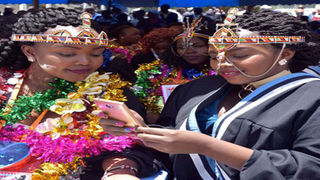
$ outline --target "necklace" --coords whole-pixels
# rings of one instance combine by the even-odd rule
[[[252,93],[255,89],[255,87],[250,84],[246,84],[248,85],[242,85],[242,87],[239,91],[238,93],[238,97],[242,100],[245,96],[243,93],[247,92]]]

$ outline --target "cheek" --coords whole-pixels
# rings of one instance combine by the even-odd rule
[[[183,49],[178,49],[177,51],[178,55],[183,56],[185,54],[185,50]]]
[[[103,61],[103,57],[102,56],[99,58],[93,59],[91,63],[92,68],[95,70],[99,68],[101,65],[102,67]]]
[[[51,71],[55,70],[60,69],[60,67],[66,66],[68,63],[68,61],[63,61],[62,59],[55,56],[53,56],[47,55],[49,56],[44,56],[40,57],[37,59],[39,64],[41,68],[47,71]]]
[[[210,65],[212,69],[216,70],[217,65],[217,61],[216,60],[212,60],[211,58],[210,63]]]
[[[202,54],[208,55],[208,47],[202,47],[204,48],[199,48],[197,52],[200,52]]]

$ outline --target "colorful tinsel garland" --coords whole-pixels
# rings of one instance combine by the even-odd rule
[[[201,77],[206,76],[213,75],[214,71],[208,68],[206,68],[201,71],[194,69],[178,69],[173,67],[169,67],[169,66],[165,64],[161,64],[161,61],[158,59],[151,63],[141,64],[135,72],[137,76],[136,82],[132,88],[134,92],[140,99],[144,104],[147,110],[159,114],[163,107],[161,85],[168,84],[184,83],[191,80],[197,79]]]
[[[83,157],[89,157],[99,155],[104,151],[120,151],[125,148],[134,146],[134,138],[126,136],[118,137],[114,137],[104,133],[99,123],[99,118],[89,113],[96,108],[91,102],[96,97],[107,99],[121,101],[127,101],[121,88],[128,87],[131,83],[121,81],[118,75],[102,74],[94,72],[84,80],[74,84],[57,78],[51,85],[55,89],[50,89],[43,93],[37,93],[31,97],[19,97],[8,114],[2,114],[1,116],[7,118],[8,124],[12,124],[20,119],[25,117],[34,109],[41,112],[46,108],[62,116],[53,119],[49,118],[44,122],[38,125],[36,131],[32,131],[21,126],[14,128],[11,126],[5,126],[0,129],[0,140],[5,141],[26,142],[30,147],[30,154],[43,162],[40,169],[33,171],[33,178],[38,179],[46,179],[46,177],[57,179],[62,176],[72,173],[77,173]],[[27,101],[32,102],[31,105],[26,105]],[[21,117],[15,113],[24,113]]]
[[[113,54],[120,54],[124,55],[128,62],[129,63],[131,63],[131,59],[137,54],[141,52],[142,52],[143,49],[141,43],[137,43],[130,46],[117,46],[113,44],[112,44],[108,46],[109,52],[107,50],[104,54],[104,59],[105,63],[108,63],[113,60],[111,60],[110,51]]]

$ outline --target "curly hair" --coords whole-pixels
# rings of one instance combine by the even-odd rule
[[[166,28],[156,28],[144,36],[140,41],[141,42],[144,49],[147,53],[151,48],[153,48],[155,44],[163,41],[168,40],[172,41],[175,36],[179,34],[179,31],[176,31],[172,29]]]
[[[319,47],[319,37],[315,36],[310,29],[307,23],[300,20],[286,13],[276,12],[269,10],[262,10],[255,13],[248,15],[238,16],[234,21],[239,24],[239,27],[246,30],[259,32],[260,35],[288,36],[305,36],[305,43],[290,44],[285,47],[295,51],[295,54],[290,63],[289,66],[291,72],[298,72],[311,65],[317,65],[320,58]],[[278,44],[271,44],[276,48],[281,49],[282,45]]]
[[[82,13],[72,9],[58,8],[50,8],[48,9],[44,9],[38,10],[32,9],[27,12],[20,17],[18,17],[16,21],[12,22],[13,23],[12,29],[7,29],[8,31],[12,30],[9,34],[11,37],[11,34],[40,34],[46,31],[50,28],[54,28],[59,25],[64,26],[72,26],[76,27],[82,24],[82,21],[80,15]],[[9,39],[9,37],[5,37],[8,39],[3,39],[0,43],[0,66],[9,69],[14,70],[25,69],[29,67],[30,63],[27,58],[23,53],[20,47],[24,44],[29,45],[35,44],[31,42],[14,42]],[[98,25],[93,22],[92,25],[95,30],[100,31],[101,29]]]
[[[182,67],[183,68],[194,68],[198,70],[200,70],[199,68],[186,62],[181,56],[177,56],[177,55],[178,54],[173,52],[177,52],[177,41],[175,41],[167,51],[162,55],[161,59],[163,59],[163,63],[176,68]],[[210,28],[203,28],[200,30],[196,32],[199,33],[211,36],[214,32],[214,29]],[[207,45],[208,43],[208,39],[200,37],[200,39],[204,41]],[[209,59],[210,61],[209,55],[207,63],[208,67],[210,63]]]

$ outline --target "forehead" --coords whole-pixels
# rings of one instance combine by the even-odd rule
[[[44,50],[56,49],[63,50],[67,49],[82,50],[100,50],[105,49],[105,47],[96,45],[88,45],[72,44],[54,43],[48,43],[43,42],[39,43],[35,43],[35,47]]]
[[[129,28],[125,28],[121,31],[124,33],[129,34],[130,33],[131,34],[136,33],[140,33],[140,30],[134,27],[127,27]]]
[[[205,43],[205,39],[198,37],[192,37],[192,39],[188,42],[197,43]],[[177,40],[177,44],[183,44],[184,41],[183,38],[181,38]]]
[[[258,51],[266,51],[272,53],[273,53],[274,48],[271,45],[267,44],[237,44],[237,45],[231,48],[226,50],[226,53],[231,52],[229,53],[233,52],[237,53],[237,52],[246,50],[247,51],[253,52]],[[209,48],[209,53],[216,53],[218,52],[216,48],[212,45],[210,45]]]

